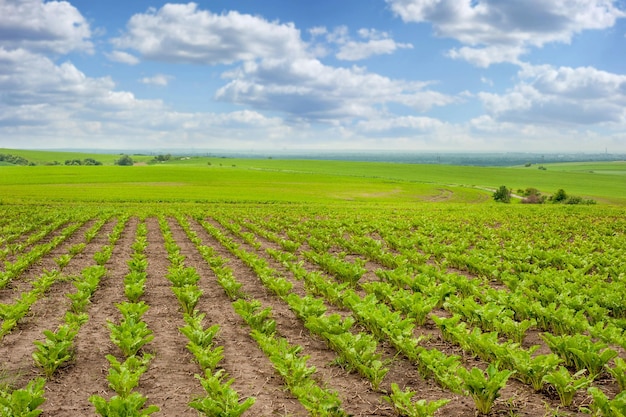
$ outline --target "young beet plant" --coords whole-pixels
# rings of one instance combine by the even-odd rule
[[[491,363],[484,372],[478,368],[474,368],[470,371],[460,367],[457,372],[463,383],[464,388],[474,400],[477,410],[479,414],[488,414],[490,411],[495,401],[500,395],[499,391],[505,386],[508,378],[516,372],[506,370],[498,371],[498,363]]]
[[[617,382],[619,386],[621,391],[626,391],[626,360],[619,358],[614,358],[614,367],[612,368],[607,365],[605,366],[607,371],[614,377]]]
[[[543,381],[552,385],[557,390],[562,406],[568,406],[572,403],[574,396],[578,390],[588,387],[592,383],[593,378],[589,376],[583,376],[587,371],[584,369],[572,375],[569,372],[565,367],[561,366],[558,370],[553,371],[544,376]]]
[[[0,390],[0,416],[7,416],[35,417],[40,415],[44,411],[37,408],[45,402],[44,393],[45,378],[37,378],[29,383],[24,389],[17,389],[10,393]]]
[[[224,382],[226,375],[224,371],[220,370],[214,374],[208,368],[205,372],[205,379],[196,374],[207,394],[206,396],[195,398],[189,405],[203,414],[207,416],[213,416],[236,417],[240,416],[255,403],[255,398],[251,397],[240,403],[239,394],[229,386],[233,383],[233,379]]]
[[[195,285],[185,285],[181,287],[172,287],[172,290],[178,299],[182,309],[184,313],[189,315],[193,314],[195,308],[203,292],[198,286],[194,284]]]
[[[397,384],[393,383],[391,385],[392,392],[390,396],[384,396],[383,399],[391,404],[399,415],[405,417],[433,417],[437,410],[447,404],[451,400],[443,399],[430,402],[423,400],[412,401],[412,399],[416,393],[408,389],[402,391]]]
[[[541,391],[544,384],[543,377],[549,372],[555,371],[562,361],[556,354],[551,354],[532,356],[532,352],[537,349],[532,349],[528,350],[511,350],[509,353],[509,359],[517,373],[515,377],[522,382],[531,385],[535,391]]]
[[[183,318],[187,324],[179,329],[189,340],[191,342],[204,348],[211,346],[214,338],[219,331],[219,325],[214,325],[204,329],[202,325],[202,322],[205,317],[205,314],[190,315],[186,314]]]
[[[626,392],[623,391],[618,394],[610,401],[605,394],[599,389],[595,387],[591,387],[587,390],[592,397],[594,399],[589,408],[583,408],[583,411],[587,412],[599,417],[621,417],[626,416]]]
[[[107,378],[110,388],[114,390],[120,398],[126,398],[130,395],[132,390],[138,385],[140,376],[147,370],[147,366],[154,356],[147,354],[141,357],[133,356],[128,357],[124,362],[119,362],[113,355],[107,355],[106,357],[110,363],[109,372]]]
[[[46,337],[46,342],[35,341],[36,349],[32,356],[35,362],[43,371],[47,379],[53,375],[56,370],[64,364],[72,359],[74,354],[73,340],[79,330],[66,325],[61,325],[56,333],[49,330],[42,331]]]
[[[118,309],[122,312],[123,319],[119,325],[111,322],[107,323],[111,333],[111,340],[121,349],[123,354],[127,357],[135,355],[145,345],[154,339],[152,332],[147,326],[145,322],[141,321],[141,316],[150,308],[142,302],[140,303],[121,303],[117,305]]]
[[[132,271],[124,277],[124,288],[125,294],[129,301],[134,303],[138,302],[141,297],[144,293],[145,284],[147,275],[145,271]]]
[[[102,397],[97,395],[90,396],[89,400],[95,407],[98,414],[104,417],[118,416],[122,417],[138,417],[147,416],[153,413],[160,411],[159,407],[155,405],[151,405],[145,408],[143,408],[147,398],[139,393],[133,392],[126,397],[114,396],[108,401]]]

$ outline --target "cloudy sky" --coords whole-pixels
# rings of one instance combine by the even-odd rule
[[[112,149],[354,150],[584,152],[626,152],[626,0],[595,0],[215,0],[179,4],[153,0],[68,1],[0,0],[0,148],[89,148]]]

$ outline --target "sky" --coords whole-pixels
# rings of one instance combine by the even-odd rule
[[[306,151],[510,152],[626,153],[626,0],[216,0],[182,3],[140,0],[76,1],[0,0],[0,147],[27,149],[177,150]]]

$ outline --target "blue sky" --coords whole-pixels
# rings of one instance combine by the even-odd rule
[[[92,1],[0,0],[0,148],[71,148],[181,150],[388,150],[442,152],[626,152],[626,2],[606,0],[353,0],[304,2],[289,0],[241,0],[182,3],[136,0]]]

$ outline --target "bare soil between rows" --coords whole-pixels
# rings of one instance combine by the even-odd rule
[[[120,321],[116,304],[125,300],[123,278],[129,271],[127,263],[133,252],[132,246],[139,219],[134,217],[129,220],[109,262],[105,265],[107,271],[88,309],[89,320],[81,329],[76,339],[75,359],[47,381],[43,416],[54,417],[95,415],[95,409],[88,399],[94,393],[108,398],[114,395],[106,379],[109,364],[105,357],[109,354],[122,358],[118,348],[110,341],[107,321]],[[187,404],[204,392],[195,375],[202,372],[185,346],[187,341],[177,328],[184,326],[183,315],[166,277],[169,265],[162,235],[156,217],[145,219],[148,231],[148,278],[143,299],[151,307],[144,319],[156,337],[144,350],[156,355],[136,389],[162,410],[154,415],[171,416],[195,416],[199,414]],[[197,309],[206,315],[204,326],[218,324],[221,329],[216,343],[224,347],[224,359],[220,366],[234,379],[232,386],[242,398],[255,397],[257,403],[245,414],[252,416],[305,416],[309,414],[289,392],[267,358],[249,335],[249,328],[233,310],[231,302],[217,282],[215,275],[175,219],[169,217],[168,224],[185,260],[185,265],[196,269],[201,278],[199,285],[204,292]],[[383,398],[384,392],[374,390],[366,379],[332,364],[336,355],[323,341],[311,335],[284,302],[264,288],[254,272],[212,237],[195,220],[190,220],[191,226],[205,245],[213,248],[227,263],[247,294],[272,308],[280,335],[303,347],[311,365],[316,367],[317,382],[338,392],[346,411],[352,416],[392,416],[397,415]],[[18,387],[41,374],[32,361],[33,340],[43,340],[43,329],[54,330],[61,323],[70,303],[65,294],[76,291],[69,281],[56,283],[45,296],[34,305],[30,313],[14,330],[0,341],[0,364],[5,373],[15,378]],[[419,398],[429,400],[448,398],[453,401],[436,415],[475,416],[472,399],[444,391],[433,382],[424,380],[415,366],[385,344],[380,344],[384,357],[390,361],[390,370],[381,388],[388,389],[391,382],[417,391]],[[546,405],[554,410],[559,401],[546,395],[535,394],[524,385],[511,380],[491,415],[539,416],[546,414]],[[70,238],[23,274],[21,280],[0,293],[5,302],[18,297],[20,292],[29,289],[29,283],[46,269],[55,267],[54,258],[60,256],[72,245],[82,241],[84,232],[94,222],[87,222]],[[107,236],[116,224],[114,219],[106,223],[97,236],[62,272],[68,275],[78,275],[83,268],[94,265],[93,254],[108,243]],[[303,286],[288,271],[265,254],[264,249],[276,245],[260,238],[263,248],[256,252],[294,284],[294,289],[300,296],[305,294]],[[450,353],[462,354],[458,349],[445,343],[435,335],[431,343]],[[467,363],[480,364],[476,359],[467,357]],[[228,234],[217,222],[209,220],[216,227]],[[238,241],[250,253],[256,250]],[[379,265],[368,265],[369,272]],[[568,410],[572,416],[578,414],[575,410]]]

